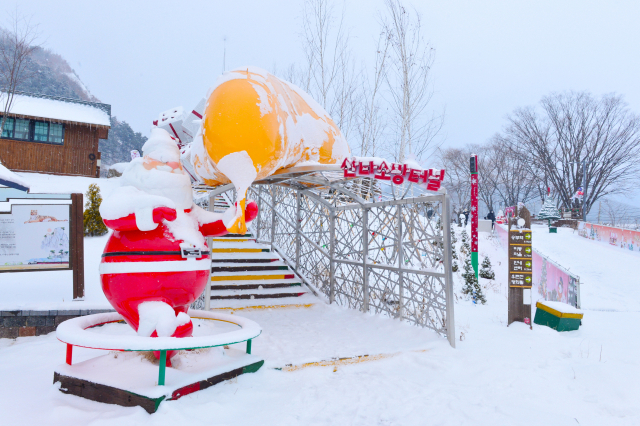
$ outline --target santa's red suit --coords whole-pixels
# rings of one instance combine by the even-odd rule
[[[165,130],[154,129],[150,138],[143,147],[143,157],[132,161],[121,177],[122,186],[114,191],[101,205],[101,213],[106,225],[114,231],[106,244],[100,266],[100,272],[103,290],[110,303],[140,335],[186,337],[192,335],[193,325],[185,315],[189,307],[202,293],[208,282],[211,258],[203,236],[218,236],[228,233],[221,214],[207,212],[193,204],[190,180],[180,167],[178,147]],[[248,203],[245,213],[249,221],[257,216],[256,203]],[[200,256],[183,258],[183,249],[200,250]],[[145,305],[147,309],[139,309],[144,302],[162,302]],[[168,364],[173,353],[168,353]],[[168,306],[174,310],[167,314]]]

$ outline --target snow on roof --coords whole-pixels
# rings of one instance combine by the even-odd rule
[[[21,190],[28,191],[31,185],[16,174],[5,167],[4,165],[0,164],[0,185],[2,185]]]
[[[21,115],[42,118],[75,122],[106,126],[110,126],[110,105],[75,100],[71,99],[24,93],[15,93],[12,105],[10,110],[10,114]],[[0,98],[6,96],[6,93],[1,93]]]

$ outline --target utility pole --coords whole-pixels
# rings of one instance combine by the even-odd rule
[[[583,221],[586,222],[586,201],[587,193],[586,166],[586,159],[583,159],[582,163],[583,185],[583,195],[582,210]]]
[[[223,39],[223,68],[222,72],[224,73],[226,70],[226,42],[227,38],[226,35]]]

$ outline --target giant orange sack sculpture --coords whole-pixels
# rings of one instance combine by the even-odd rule
[[[347,142],[336,125],[323,108],[302,90],[290,83],[286,82],[259,68],[249,67],[224,73],[209,91],[202,121],[191,147],[191,161],[197,176],[209,185],[233,183],[237,191],[237,206],[225,215],[224,222],[229,232],[243,234],[247,231],[244,216],[247,189],[255,181],[269,176],[281,169],[303,164],[340,164],[350,153]]]

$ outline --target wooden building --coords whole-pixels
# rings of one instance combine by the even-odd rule
[[[111,112],[111,105],[57,97],[20,92],[16,92],[13,103],[0,136],[0,161],[10,170],[53,174],[98,177],[100,164],[99,139],[107,139],[110,126]],[[0,110],[0,121],[3,114]]]

